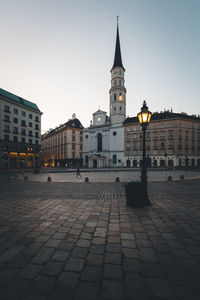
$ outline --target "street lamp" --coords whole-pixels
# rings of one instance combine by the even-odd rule
[[[141,112],[137,114],[138,119],[143,131],[143,156],[141,174],[141,182],[143,183],[144,193],[144,201],[146,204],[150,204],[148,197],[147,188],[147,174],[146,155],[146,142],[145,135],[147,127],[149,124],[151,117],[152,113],[149,111],[145,100],[143,103],[143,105],[141,108]]]

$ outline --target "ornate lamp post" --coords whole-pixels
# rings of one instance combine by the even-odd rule
[[[152,113],[149,110],[148,112],[148,108],[146,104],[146,101],[144,101],[141,110],[141,112],[137,114],[139,122],[142,127],[143,133],[143,156],[141,174],[141,182],[143,183],[144,193],[144,202],[146,202],[146,204],[150,204],[148,197],[147,186],[147,173],[146,154],[146,140],[145,136],[146,130],[151,118]]]

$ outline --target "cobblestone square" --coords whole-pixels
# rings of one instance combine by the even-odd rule
[[[0,299],[8,300],[12,299],[26,300],[30,299],[45,300],[49,299],[98,300],[120,299],[125,300],[159,300],[163,299],[176,300],[200,299],[200,179],[166,182],[149,182],[149,197],[153,206],[144,208],[131,208],[126,206],[124,184],[119,182],[46,182],[23,180],[16,177],[9,181],[1,175],[0,180]]]

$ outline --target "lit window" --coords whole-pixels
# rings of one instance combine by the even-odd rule
[[[119,101],[122,101],[123,99],[123,97],[121,93],[119,95]]]
[[[101,120],[100,116],[99,118],[98,116],[97,121],[100,122]]]

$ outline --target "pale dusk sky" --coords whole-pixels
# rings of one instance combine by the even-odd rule
[[[200,115],[200,0],[60,0],[0,0],[0,87],[19,96],[36,103],[43,113],[42,120],[42,133],[47,130],[67,121],[74,112],[85,127],[89,126],[92,115],[99,107],[103,110],[109,112],[110,71],[113,63],[116,37],[116,16],[119,16],[119,29],[123,64],[126,70],[125,75],[125,86],[127,90],[127,116],[136,116],[145,98],[151,112],[172,108],[174,112],[184,112]]]

